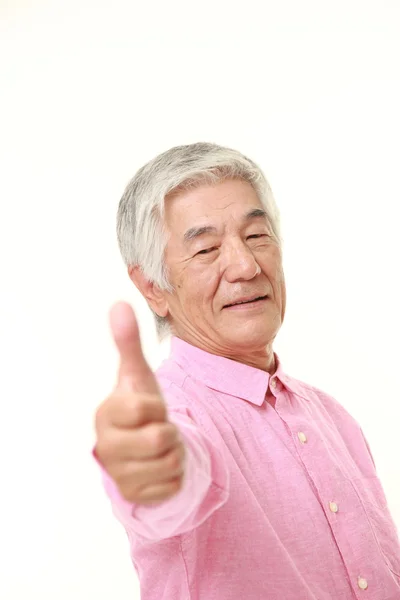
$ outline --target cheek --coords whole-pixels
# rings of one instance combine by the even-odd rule
[[[276,280],[279,285],[284,285],[285,282],[283,269],[282,268],[280,265],[276,270]]]
[[[186,280],[185,284],[190,291],[190,296],[195,299],[197,304],[208,303],[214,297],[219,285],[220,278],[218,269],[209,265],[199,264],[188,267],[186,274]]]
[[[271,250],[269,255],[267,259],[267,263],[266,267],[269,271],[277,283],[280,283],[284,281],[284,277],[282,261],[282,257],[280,249],[276,246],[272,246],[270,250]]]

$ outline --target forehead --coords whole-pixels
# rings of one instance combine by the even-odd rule
[[[247,182],[236,180],[229,180],[213,185],[202,185],[191,190],[180,192],[167,199],[165,205],[165,218],[167,229],[172,233],[179,233],[191,226],[213,225],[218,226],[233,220],[240,220],[252,209],[262,208],[262,205],[253,187]]]

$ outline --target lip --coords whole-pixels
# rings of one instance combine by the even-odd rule
[[[261,294],[253,294],[250,296],[242,297],[234,300],[233,302],[223,306],[223,309],[231,309],[240,308],[256,304],[261,300],[259,300],[256,302],[251,302],[261,298],[263,300],[267,300],[269,295],[260,293]],[[246,304],[237,304],[239,303],[248,303]]]

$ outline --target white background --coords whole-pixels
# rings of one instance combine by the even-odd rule
[[[115,214],[124,186],[144,162],[173,145],[198,141],[211,141],[235,147],[259,162],[270,180],[282,213],[288,293],[287,319],[275,347],[288,373],[329,391],[359,420],[370,442],[396,523],[400,526],[400,443],[399,324],[400,6],[397,0],[218,1],[178,2],[72,0],[65,2],[0,0],[1,117],[0,312],[1,373],[0,382],[0,458],[1,462],[0,529],[1,562],[0,597],[5,600],[130,599],[140,597],[124,531],[112,516],[91,456],[94,411],[115,383],[116,356],[108,330],[107,313],[114,300],[129,299],[138,310],[146,354],[155,367],[168,348],[157,347],[152,318],[127,277],[116,245]]]

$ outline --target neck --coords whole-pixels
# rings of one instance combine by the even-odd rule
[[[229,354],[224,355],[225,357],[258,369],[265,371],[272,375],[276,370],[276,361],[274,353],[271,346],[271,348],[266,348],[263,352],[246,353],[243,355],[239,354],[227,355]]]
[[[196,337],[178,335],[175,333],[173,334],[190,344],[212,354],[233,360],[264,371],[270,374],[275,373],[277,366],[271,342],[264,347],[255,349],[245,348],[232,348],[218,345],[211,340],[206,340]]]

